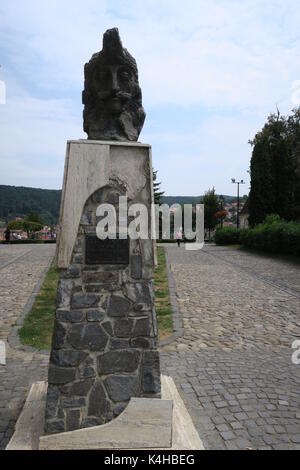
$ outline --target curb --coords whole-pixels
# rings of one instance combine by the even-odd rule
[[[168,279],[170,298],[171,307],[172,311],[173,323],[173,334],[169,337],[160,341],[158,346],[160,347],[168,345],[173,342],[178,338],[183,336],[184,331],[182,317],[177,299],[175,284],[172,272],[170,263],[168,257],[167,249],[164,248],[166,260],[167,269],[168,273]]]
[[[39,280],[35,286],[27,302],[24,307],[21,315],[13,326],[7,340],[8,343],[11,348],[27,352],[36,352],[42,355],[49,356],[50,351],[46,350],[39,350],[31,346],[25,345],[22,344],[19,338],[18,331],[23,325],[25,319],[30,311],[41,288],[51,264],[53,260],[53,257],[51,257]]]

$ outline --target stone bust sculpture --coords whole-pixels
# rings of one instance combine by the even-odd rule
[[[142,104],[142,96],[138,80],[138,73],[136,61],[122,45],[118,29],[114,28],[105,32],[103,38],[103,50],[93,55],[89,62],[85,65],[84,72],[85,78],[83,96],[84,109],[83,113],[84,123],[84,130],[88,135],[88,139],[99,140],[137,141],[145,120],[145,113]]]

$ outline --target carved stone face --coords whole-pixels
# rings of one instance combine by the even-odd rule
[[[107,31],[104,35],[102,52],[94,54],[90,62],[85,65],[85,88],[83,93],[84,113],[84,129],[89,139],[106,140],[124,140],[135,141],[138,137],[144,122],[145,116],[141,99],[141,90],[139,86],[137,67],[134,59],[122,45],[117,28]]]
[[[95,71],[94,78],[94,84],[93,84],[99,100],[103,101],[103,103],[107,111],[116,115],[122,112],[127,101],[132,98],[133,76],[129,68],[124,65],[118,66],[103,65],[104,66]]]

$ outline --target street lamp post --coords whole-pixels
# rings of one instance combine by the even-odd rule
[[[221,206],[221,211],[224,211],[224,198],[221,194],[219,197],[219,199]],[[221,228],[223,228],[223,217],[221,217]]]
[[[235,178],[233,178],[231,179],[233,184],[237,184],[237,229],[239,229],[239,208],[240,206],[239,201],[239,185],[241,184],[245,184],[244,180],[238,181],[237,182]]]

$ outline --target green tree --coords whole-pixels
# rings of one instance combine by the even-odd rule
[[[214,187],[208,190],[201,199],[201,203],[204,204],[204,225],[207,230],[208,228],[209,236],[209,242],[211,239],[211,231],[215,228],[218,223],[218,218],[215,216],[220,209],[220,201],[218,197],[215,193],[215,189]]]
[[[292,143],[291,132],[289,128],[288,120],[278,112],[277,114],[271,114],[263,128],[250,143],[253,147],[250,167],[251,183],[251,187],[249,195],[249,210],[250,214],[249,221],[251,226],[261,223],[267,215],[274,213],[285,219],[289,220],[293,219],[295,212],[295,176],[293,159],[292,154]]]
[[[26,218],[24,219],[10,221],[7,225],[7,227],[11,230],[23,230],[27,232],[28,239],[29,238],[33,236],[34,236],[35,232],[41,231],[44,225],[43,221],[40,216],[40,215],[30,211]]]
[[[44,222],[41,216],[37,213],[33,211],[29,211],[29,212],[26,217],[25,220],[27,222],[35,223],[43,226],[44,224]]]
[[[160,188],[161,182],[158,182],[157,179],[157,170],[154,170],[153,168],[153,181],[154,199],[154,203],[157,204],[161,204],[161,199],[164,194],[164,191],[161,191]]]

